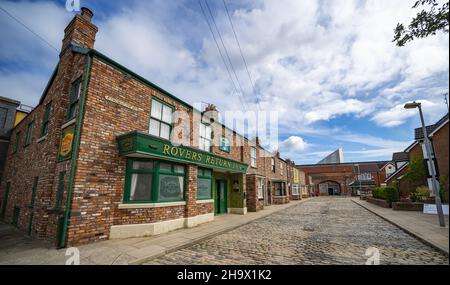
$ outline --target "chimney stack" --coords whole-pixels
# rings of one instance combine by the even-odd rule
[[[81,7],[81,14],[76,14],[72,20],[64,30],[65,34],[62,43],[62,47],[60,57],[64,54],[71,44],[81,47],[91,49],[94,47],[96,32],[97,34],[98,29],[92,22],[93,12],[89,9],[85,7]]]

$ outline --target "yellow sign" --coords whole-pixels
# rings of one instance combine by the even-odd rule
[[[72,125],[72,126],[67,128],[64,130],[61,138],[59,155],[60,159],[66,159],[70,158],[72,150],[74,134],[74,126]]]

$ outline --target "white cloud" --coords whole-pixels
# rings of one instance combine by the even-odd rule
[[[309,146],[307,142],[302,138],[298,136],[290,136],[290,137],[283,141],[279,144],[280,151],[285,152],[299,152],[304,150]]]
[[[387,127],[395,127],[400,125],[404,123],[408,119],[415,116],[418,116],[417,110],[407,109],[404,108],[404,103],[395,106],[386,111],[382,111],[374,115],[371,120],[375,122],[377,125]],[[427,100],[416,100],[422,104],[422,107],[428,111],[433,111],[431,110],[439,111],[442,106]]]

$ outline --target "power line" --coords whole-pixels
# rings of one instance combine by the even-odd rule
[[[42,37],[22,22],[17,18],[15,17],[2,7],[0,5],[0,10],[1,10],[14,20],[25,28],[30,32],[37,37],[42,41],[46,43],[47,45],[53,49],[58,53],[59,53],[59,50]]]
[[[212,20],[218,34],[223,47],[225,51],[226,56],[230,65],[231,69],[232,70],[235,77],[238,85],[241,92],[242,96],[244,96],[243,88],[242,87],[239,80],[234,67],[229,56],[228,50],[227,49],[224,43],[223,39],[219,30],[214,19],[214,17],[212,13],[209,5],[207,1],[205,0],[205,3],[207,7]],[[248,105],[247,108],[248,110]]]
[[[252,88],[254,94],[256,99],[257,105],[260,109],[259,101],[254,84],[252,78],[248,69],[247,63],[243,54],[237,35],[231,18],[229,12],[227,5],[225,1],[226,0],[222,0],[223,3],[229,20],[232,30],[238,46],[239,48],[240,53],[245,66],[246,71],[250,81]]]
[[[223,62],[225,66],[230,79],[238,97],[243,108],[245,109],[242,99],[239,95],[239,92],[235,83],[232,77],[231,73],[224,57],[218,43],[210,23],[207,18],[206,14],[200,0],[198,0],[198,2],[201,8],[203,16],[204,16],[205,20],[207,23],[214,40],[215,43]]]

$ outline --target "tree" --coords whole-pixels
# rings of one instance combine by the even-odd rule
[[[409,163],[407,172],[403,175],[402,180],[404,180],[413,183],[419,183],[421,184],[426,181],[427,175],[427,170],[425,166],[424,161],[421,156],[413,156],[415,157],[411,158]]]
[[[437,31],[449,32],[449,2],[444,2],[440,8],[436,0],[420,0],[415,2],[413,9],[417,8],[425,5],[429,7],[429,11],[423,10],[416,15],[406,29],[404,25],[399,22],[394,30],[394,37],[393,42],[396,42],[396,45],[400,47],[405,45],[406,43],[415,39],[416,38],[423,38],[431,35],[435,35]]]

